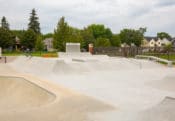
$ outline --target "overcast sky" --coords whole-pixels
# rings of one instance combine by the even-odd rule
[[[5,16],[10,24],[10,29],[26,29],[28,24],[29,14],[32,8],[35,8],[37,12],[39,18],[41,29],[43,33],[53,32],[56,25],[61,16],[65,16],[66,20],[70,25],[75,27],[82,28],[90,24],[94,23],[99,24],[103,24],[107,27],[111,28],[114,33],[119,33],[121,29],[126,28],[132,28],[136,29],[140,27],[147,27],[147,31],[146,35],[155,36],[157,32],[165,31],[169,33],[173,36],[175,36],[175,0],[0,0],[0,17]]]

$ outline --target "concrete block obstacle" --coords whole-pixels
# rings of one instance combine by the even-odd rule
[[[66,53],[80,53],[81,52],[80,49],[80,43],[66,43]]]
[[[92,54],[88,52],[81,52],[80,47],[80,43],[66,43],[66,52],[58,52],[58,56],[59,58],[70,59],[72,61],[81,61],[81,62],[85,60],[81,58],[85,58],[92,57]]]

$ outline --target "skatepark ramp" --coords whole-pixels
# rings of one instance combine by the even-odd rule
[[[73,58],[56,58],[52,59],[36,57],[33,57],[30,59],[22,56],[17,58],[9,65],[12,65],[12,67],[16,67],[23,72],[30,73],[34,73],[37,75],[43,75],[43,76],[47,75],[70,74],[77,74],[89,72],[102,71],[110,71],[129,70],[133,70],[142,68],[158,68],[162,67],[160,64],[156,63],[146,60],[129,59],[125,58],[111,58],[104,56],[93,56],[89,58],[88,57],[82,58],[83,57]]]
[[[161,102],[157,105],[153,107],[152,108],[142,112],[139,116],[139,117],[138,121],[174,121],[175,119],[175,98],[169,97],[165,97],[162,102]]]
[[[25,109],[35,107],[39,107],[43,105],[47,104],[53,101],[55,98],[54,94],[35,84],[22,78],[16,77],[10,77],[0,76],[0,110],[8,110]]]
[[[52,70],[54,74],[64,74],[62,73],[68,74],[81,73],[91,71],[88,69],[88,65],[86,65],[86,63],[71,62],[70,64],[70,62],[68,63],[63,60],[57,60],[56,62],[55,60],[55,65],[54,65]]]

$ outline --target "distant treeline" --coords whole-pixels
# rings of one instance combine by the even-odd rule
[[[16,43],[20,44],[19,50],[24,50],[28,48],[28,49],[33,50],[40,51],[44,50],[44,45],[43,40],[47,38],[53,38],[53,48],[59,51],[65,51],[65,48],[66,42],[77,42],[81,43],[81,48],[86,50],[88,49],[88,45],[92,43],[96,47],[120,47],[123,42],[129,46],[131,45],[140,46],[144,37],[144,33],[146,32],[146,28],[141,27],[137,30],[133,29],[125,29],[121,30],[119,34],[115,34],[110,30],[112,29],[108,28],[101,24],[92,24],[87,26],[82,29],[79,29],[71,26],[66,22],[64,17],[61,17],[53,33],[42,34],[40,28],[39,18],[36,13],[35,9],[32,9],[32,11],[30,14],[28,26],[27,30],[10,30],[10,26],[5,16],[3,16],[1,20],[0,35],[0,46],[4,49],[8,49],[12,50],[16,48]],[[162,32],[157,34],[158,37],[162,37],[171,38],[171,36],[164,32]]]

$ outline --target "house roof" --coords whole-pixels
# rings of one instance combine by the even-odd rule
[[[53,40],[53,38],[47,38],[43,40],[45,43],[52,42]]]
[[[156,37],[145,36],[144,38],[148,41],[151,41],[153,39],[156,41],[159,39]]]
[[[151,41],[152,39],[156,41],[158,41],[160,39],[156,37],[145,36],[144,38],[148,41]],[[167,40],[171,41],[175,41],[175,38],[170,39],[166,38]]]
[[[172,43],[174,43],[175,45],[175,38],[172,38]]]

